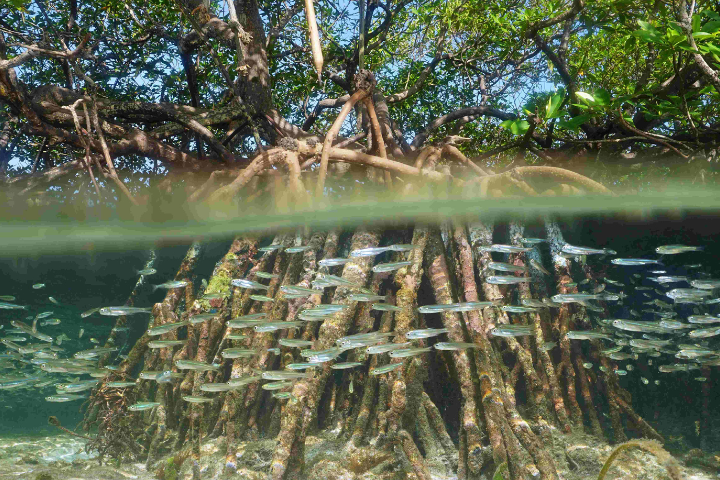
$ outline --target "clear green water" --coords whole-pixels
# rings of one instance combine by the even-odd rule
[[[614,249],[620,257],[658,258],[653,249],[659,245],[680,244],[703,246],[705,251],[664,257],[665,267],[612,267],[609,257],[589,257],[588,263],[611,279],[624,283],[627,287],[608,286],[606,290],[629,295],[622,305],[613,307],[613,317],[633,319],[630,310],[642,311],[642,302],[657,299],[673,302],[650,291],[647,299],[634,286],[658,287],[648,280],[650,270],[665,269],[670,274],[701,278],[720,278],[720,203],[717,196],[701,193],[691,198],[668,194],[639,197],[509,199],[480,201],[460,199],[334,206],[320,211],[248,216],[189,216],[182,221],[148,224],[128,222],[7,222],[2,225],[0,259],[0,295],[16,296],[14,303],[27,306],[27,310],[0,310],[0,337],[17,336],[8,332],[11,321],[50,310],[61,323],[39,329],[55,338],[65,333],[63,357],[95,346],[92,339],[104,345],[116,318],[96,314],[83,319],[79,315],[90,308],[123,304],[135,285],[150,248],[156,250],[155,274],[148,278],[149,283],[160,283],[173,277],[191,241],[197,239],[207,246],[194,274],[195,280],[208,279],[235,234],[251,234],[267,245],[277,230],[347,228],[358,225],[379,224],[395,229],[412,222],[430,223],[449,218],[458,221],[480,220],[497,225],[495,243],[508,243],[506,224],[512,220],[526,224],[526,236],[543,237],[542,219],[549,215],[559,220],[566,241],[573,245]],[[632,394],[634,409],[669,439],[669,447],[682,451],[695,446],[711,451],[720,449],[720,404],[719,367],[711,367],[704,382],[698,370],[661,374],[656,366],[676,362],[670,354],[647,363],[648,357],[616,363],[620,369],[634,368],[617,381]],[[10,389],[0,389],[0,443],[17,438],[45,437],[56,432],[46,424],[49,414],[57,417],[65,427],[72,428],[83,418],[82,400],[65,403],[48,403],[44,397],[55,394],[53,384],[41,387],[31,385]],[[130,330],[120,337],[117,354],[125,354],[148,325],[149,315],[130,316]],[[31,375],[37,368],[5,358],[0,360],[0,377]],[[681,319],[693,314],[720,315],[720,305],[689,305],[673,307]],[[162,300],[166,292],[144,288],[135,305],[150,306]],[[702,420],[702,409],[709,408],[712,434],[701,440],[697,433],[697,422]],[[719,336],[699,340],[703,347],[720,353]],[[689,341],[684,334],[672,337],[675,344]],[[58,381],[77,380],[71,375],[58,375]],[[31,285],[44,282],[45,287],[36,291]],[[702,403],[703,397],[712,399],[706,408]],[[496,254],[496,261],[503,261],[504,254]],[[710,389],[709,396],[703,396],[703,389]],[[61,305],[50,302],[50,295]]]

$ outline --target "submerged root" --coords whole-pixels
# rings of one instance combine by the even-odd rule
[[[622,452],[626,451],[632,448],[638,448],[654,455],[658,459],[659,463],[665,467],[671,479],[676,480],[682,480],[683,478],[677,461],[670,453],[663,449],[660,443],[653,440],[641,439],[639,440],[631,440],[615,447],[603,466],[598,476],[598,480],[603,480],[612,464]]]

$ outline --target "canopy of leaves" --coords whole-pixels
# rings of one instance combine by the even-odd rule
[[[231,177],[256,154],[258,139],[264,147],[277,145],[282,137],[323,139],[348,95],[359,67],[359,5],[357,0],[318,0],[315,5],[324,61],[321,84],[314,69],[303,0],[235,0],[232,10],[225,0],[57,0],[9,0],[0,6],[0,173],[25,196],[41,193],[47,198],[91,197],[93,186],[88,174],[92,168],[105,200],[120,200],[122,183],[137,197],[150,185],[189,195],[215,170]],[[571,169],[609,185],[640,189],[672,180],[715,184],[718,170],[716,146],[720,137],[720,18],[717,1],[665,2],[654,0],[513,0],[474,2],[455,0],[360,0],[366,3],[364,66],[378,79],[376,102],[387,105],[386,125],[398,141],[394,159],[412,165],[422,149],[455,134],[470,139],[457,147],[481,167],[501,171],[511,165],[550,165]],[[368,123],[346,121],[339,136],[345,138],[369,131]],[[70,107],[75,103],[80,125],[74,124]],[[97,105],[99,125],[92,124],[92,106]],[[98,127],[104,134],[109,151],[104,153]]]

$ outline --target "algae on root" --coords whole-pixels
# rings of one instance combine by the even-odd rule
[[[672,455],[663,448],[660,443],[654,440],[642,439],[638,440],[631,440],[621,444],[614,448],[610,455],[603,466],[597,480],[603,480],[613,462],[622,452],[631,448],[635,447],[655,455],[661,465],[665,467],[672,480],[680,480],[683,478],[679,468],[679,464]]]

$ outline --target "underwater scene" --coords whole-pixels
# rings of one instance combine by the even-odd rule
[[[2,252],[0,289],[0,478],[277,478],[279,468],[304,472],[287,478],[331,479],[453,479],[465,468],[486,479],[515,478],[720,478],[720,438],[718,374],[720,363],[720,222],[712,212],[665,212],[513,217],[509,219],[475,217],[413,224],[387,221],[326,229],[307,225],[192,241],[164,240],[123,249],[116,244],[34,254]]]

